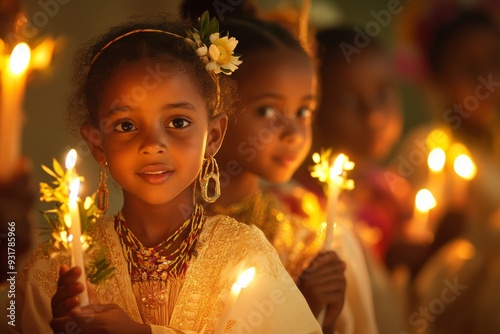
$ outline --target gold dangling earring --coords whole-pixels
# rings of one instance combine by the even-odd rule
[[[206,203],[212,203],[216,201],[220,195],[221,192],[220,187],[220,175],[218,166],[216,160],[211,156],[208,158],[204,159],[201,171],[199,177],[200,186],[201,190],[201,196]],[[212,178],[215,184],[214,194],[211,197],[208,193],[209,183]]]
[[[100,173],[99,171],[100,178],[96,197],[97,213],[98,217],[103,217],[106,213],[109,206],[109,191],[107,185],[108,170],[108,166],[107,162],[100,165]]]

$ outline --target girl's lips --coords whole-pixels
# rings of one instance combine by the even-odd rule
[[[286,167],[290,167],[292,165],[297,161],[297,157],[295,156],[289,155],[291,156],[275,156],[273,160],[277,162],[277,163]]]
[[[169,178],[172,173],[172,171],[159,171],[157,172],[149,172],[139,173],[138,175],[147,182],[151,184],[157,185],[162,184]]]
[[[161,184],[165,182],[173,172],[173,169],[165,165],[161,164],[152,164],[154,165],[149,165],[139,170],[137,174],[147,182],[153,184]]]

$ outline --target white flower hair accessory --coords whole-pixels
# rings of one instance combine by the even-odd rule
[[[216,18],[209,18],[209,14],[206,10],[199,19],[198,24],[198,28],[194,28],[192,31],[188,31],[186,41],[192,46],[196,53],[205,64],[206,71],[218,74],[222,72],[227,75],[231,75],[243,61],[239,60],[240,55],[233,52],[238,43],[237,39],[228,35],[221,37],[219,30],[219,23]]]

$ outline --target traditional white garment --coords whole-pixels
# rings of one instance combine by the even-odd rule
[[[321,329],[300,292],[281,264],[276,252],[266,239],[261,231],[254,227],[245,225],[225,216],[208,217],[196,246],[197,256],[191,259],[182,287],[177,297],[167,326],[151,325],[153,333],[214,333],[231,287],[236,280],[241,268],[255,267],[255,276],[247,288],[242,290],[232,310],[232,325],[227,333],[267,333],[271,334],[306,333],[321,333]],[[16,327],[9,326],[10,331],[17,333],[52,333],[49,324],[51,317],[50,301],[56,289],[59,268],[61,263],[46,256],[40,247],[33,255],[18,280],[16,299],[17,311]],[[113,276],[90,291],[90,304],[117,304],[134,320],[141,323],[148,323],[138,304],[141,299],[135,295],[117,234],[114,229],[113,218],[109,218],[95,225],[90,233],[97,245],[107,247],[106,255],[116,269]],[[157,312],[155,317],[160,317],[166,312]],[[166,319],[154,319],[161,322]]]

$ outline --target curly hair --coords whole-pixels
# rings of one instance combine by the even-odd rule
[[[205,68],[205,65],[196,54],[192,47],[182,38],[162,33],[148,32],[134,33],[122,38],[116,39],[130,31],[141,29],[152,29],[164,31],[181,36],[185,36],[187,31],[193,28],[189,24],[172,19],[168,16],[160,14],[154,16],[140,17],[130,22],[111,28],[105,33],[83,44],[75,59],[73,76],[72,81],[73,85],[68,104],[67,120],[71,129],[76,131],[84,121],[98,127],[98,109],[104,89],[117,67],[124,62],[135,61],[144,58],[151,58],[168,65],[177,71],[181,71],[189,75],[199,89],[200,94],[206,102],[206,106],[210,117],[223,113],[229,114],[231,110],[232,80],[225,75],[219,75],[218,82],[220,89],[219,102],[217,94],[217,83]]]

